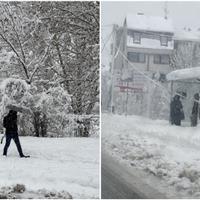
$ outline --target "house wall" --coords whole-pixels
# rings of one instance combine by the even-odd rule
[[[154,55],[169,55],[169,57],[172,53],[172,51],[167,50],[163,50],[145,49],[140,49],[127,47],[127,52],[145,53],[145,62],[143,63],[131,62],[127,62],[127,66],[133,68],[138,68],[140,70],[145,71],[156,72],[165,73],[165,74],[171,71],[170,65],[168,64],[155,64],[154,61]]]
[[[119,113],[138,114],[140,115],[146,113],[145,107],[143,106],[146,101],[147,97],[147,93],[146,83],[148,79],[144,78],[138,81],[138,79],[142,78],[135,68],[141,71],[146,74],[145,75],[150,77],[157,72],[163,73],[165,74],[171,71],[169,64],[154,64],[154,54],[160,54],[171,55],[172,51],[171,49],[140,48],[131,46],[127,46],[127,30],[125,25],[124,28],[116,31],[116,41],[115,46],[124,54],[122,55],[121,53],[115,54],[114,64],[114,68],[113,87],[113,99],[115,111]],[[133,52],[144,53],[146,58],[145,63],[127,62],[127,52]],[[144,91],[132,93],[127,93],[127,89],[121,90],[119,86],[127,86],[132,87],[136,87],[144,89]],[[128,83],[125,81],[121,81],[123,80],[134,75],[133,80]],[[137,104],[137,106],[133,105]]]

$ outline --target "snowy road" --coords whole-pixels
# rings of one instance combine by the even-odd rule
[[[8,153],[8,157],[0,156],[0,187],[13,185],[14,184],[24,184],[28,190],[32,190],[35,191],[42,188],[52,191],[61,191],[63,190],[69,192],[73,198],[99,198],[99,138],[47,138],[25,137],[20,137],[24,153],[32,156],[27,159],[19,158],[16,148],[12,140]],[[3,149],[3,145],[0,145],[0,153]]]
[[[152,120],[138,116],[129,116],[102,114],[102,148],[107,152],[115,159],[124,164],[132,167],[132,172],[134,175],[134,170],[137,169],[144,172],[147,176],[144,180],[148,178],[148,176],[152,176],[157,179],[157,184],[152,184],[156,189],[169,198],[199,198],[200,196],[200,151],[200,126],[196,127],[183,127],[171,126],[168,121],[156,120]],[[149,183],[154,183],[150,179]]]
[[[145,199],[146,197],[137,189],[133,186],[133,182],[137,181],[136,180],[136,176],[135,178],[132,174],[130,177],[130,174],[126,171],[124,169],[120,164],[104,153],[103,155],[102,153],[102,178],[101,176],[102,184],[102,196],[100,196],[104,199]],[[127,175],[131,179],[126,179]],[[131,182],[128,180],[132,179],[134,179],[134,181],[131,180]]]

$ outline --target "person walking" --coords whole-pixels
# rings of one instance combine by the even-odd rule
[[[3,120],[3,127],[6,129],[5,134],[6,138],[6,142],[3,151],[3,155],[6,156],[7,156],[7,151],[10,145],[11,139],[13,139],[15,143],[20,157],[22,157],[26,158],[31,156],[25,156],[23,153],[20,142],[18,135],[17,118],[17,112],[13,110],[10,110],[8,114],[8,115],[5,116]]]
[[[170,105],[170,118],[172,126],[174,124],[178,126],[182,125],[181,124],[181,120],[185,119],[184,118],[184,115],[183,108],[182,104],[180,100],[180,96],[179,95],[175,95]]]
[[[191,126],[193,127],[197,126],[199,111],[199,93],[195,93],[197,94],[194,94],[194,103],[192,108],[191,119]]]

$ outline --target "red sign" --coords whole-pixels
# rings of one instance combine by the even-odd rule
[[[139,92],[143,92],[143,89],[142,84],[140,87],[136,86],[135,87],[127,86],[121,86],[118,85],[114,87],[119,87],[121,93],[122,92],[127,92],[128,89],[128,92],[135,92],[135,93]]]

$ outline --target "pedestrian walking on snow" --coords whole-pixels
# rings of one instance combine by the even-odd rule
[[[23,153],[20,142],[18,135],[17,118],[17,112],[13,110],[10,110],[8,114],[8,115],[5,116],[3,120],[3,126],[6,130],[5,133],[6,139],[6,143],[3,150],[3,155],[6,156],[7,156],[7,151],[10,145],[11,139],[13,139],[16,145],[18,152],[21,158],[22,157],[31,157],[29,156],[25,156]]]

